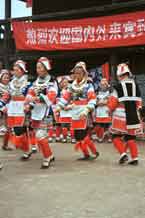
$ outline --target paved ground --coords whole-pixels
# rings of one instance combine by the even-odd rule
[[[0,151],[0,158],[5,162],[5,168],[0,173],[0,218],[145,218],[145,144],[140,141],[140,155],[141,159],[140,164],[138,167],[125,166],[121,167],[116,164],[118,156],[113,148],[112,144],[101,144],[97,146],[101,154],[100,158],[97,161],[81,163],[76,161],[78,154],[73,151],[72,145],[68,144],[54,144],[53,148],[57,159],[54,166],[47,170],[40,170],[41,158],[39,154],[35,155],[30,161],[24,163],[19,161],[20,152],[17,151],[7,152]]]

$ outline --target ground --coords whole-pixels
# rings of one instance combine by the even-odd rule
[[[41,158],[40,154],[34,155],[30,161],[26,162],[20,162],[19,159],[21,153],[17,151],[8,152],[0,151],[0,158],[4,163],[4,168],[0,173],[0,218],[145,218],[145,145],[143,142],[139,142],[140,156],[140,165],[135,167],[129,166],[118,166],[117,162],[118,158],[118,155],[111,144],[99,144],[98,149],[100,152],[100,156],[98,160],[91,162],[81,162],[75,161],[79,154],[74,152],[72,144],[54,144],[52,145],[56,158],[55,164],[48,170],[40,170]]]

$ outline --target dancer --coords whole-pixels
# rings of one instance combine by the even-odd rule
[[[56,101],[57,91],[57,85],[55,80],[49,75],[49,70],[50,72],[51,68],[50,60],[45,57],[42,57],[38,60],[36,68],[38,77],[37,78],[32,87],[30,88],[25,101],[25,112],[28,113],[31,111],[32,128],[34,128],[36,135],[37,144],[40,149],[41,150],[43,155],[43,159],[41,167],[43,169],[49,168],[51,162],[54,161],[54,157],[51,149],[48,142],[48,131],[49,125],[52,125],[53,118],[52,109],[53,103],[54,105]]]
[[[4,69],[2,71],[1,69],[0,76],[0,122],[1,130],[4,135],[3,136],[3,143],[2,148],[5,150],[9,150],[8,145],[9,131],[8,131],[6,119],[7,119],[7,110],[6,105],[9,101],[10,100],[9,85],[8,86],[10,79],[10,75],[8,70]],[[3,167],[3,165],[0,161],[0,171]]]
[[[64,92],[57,105],[56,111],[61,113],[61,110],[68,110],[69,115],[71,112],[71,126],[74,130],[75,139],[77,140],[77,144],[75,146],[76,150],[80,149],[82,151],[83,157],[78,159],[81,160],[91,160],[96,158],[100,155],[99,154],[94,143],[92,141],[90,137],[90,129],[92,121],[91,117],[91,113],[95,108],[96,101],[96,97],[93,86],[88,80],[88,73],[86,69],[86,64],[83,62],[78,62],[75,66],[73,70],[75,77],[74,81],[72,83],[65,92]]]
[[[29,143],[27,131],[27,127],[25,124],[25,118],[24,107],[25,97],[29,88],[31,84],[28,82],[28,78],[26,74],[27,70],[26,69],[26,64],[23,60],[19,60],[14,63],[13,70],[14,73],[13,78],[10,83],[10,85],[9,89],[11,97],[9,104],[7,106],[8,110],[7,115],[8,113],[8,118],[7,122],[8,126],[11,130],[11,131],[14,135],[13,139],[15,145],[17,149],[21,149],[23,151],[23,155],[20,159],[23,161],[28,160],[31,154],[29,148]]]
[[[0,131],[3,135],[3,142],[2,149],[5,150],[12,150],[8,145],[10,134],[9,130],[7,126],[7,110],[6,105],[9,101],[10,99],[9,86],[10,78],[10,74],[8,70],[4,69],[2,69],[0,75],[0,106],[1,118]]]
[[[136,142],[136,136],[142,133],[142,125],[140,121],[139,110],[141,107],[142,102],[139,89],[134,80],[132,77],[132,74],[129,68],[126,64],[123,63],[118,65],[117,70],[117,77],[119,82],[117,86],[115,87],[113,92],[109,99],[108,104],[108,106],[112,112],[112,125],[111,130],[113,138],[113,143],[120,155],[119,164],[123,164],[127,162],[131,165],[137,165],[138,163],[138,150]],[[130,161],[126,152],[126,146],[130,149],[131,157]]]

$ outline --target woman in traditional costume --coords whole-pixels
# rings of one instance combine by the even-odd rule
[[[112,122],[111,131],[113,138],[113,143],[120,155],[119,164],[123,164],[127,162],[129,164],[133,165],[137,165],[138,163],[138,150],[136,142],[136,136],[142,134],[142,126],[139,111],[142,106],[142,101],[139,88],[132,77],[132,74],[127,64],[122,63],[124,64],[119,64],[117,68],[117,75],[119,83],[118,84],[114,89],[114,90],[109,99],[108,104],[109,109],[112,111]],[[129,158],[126,152],[126,148],[130,149],[131,158],[129,161]]]
[[[63,94],[60,99],[57,105],[56,111],[60,113],[60,117],[64,115],[67,117],[66,111],[68,111],[69,115],[68,114],[69,120],[71,117],[71,126],[74,130],[75,140],[76,138],[77,143],[75,147],[78,151],[79,148],[83,153],[83,157],[78,160],[91,160],[96,158],[100,155],[99,154],[94,143],[93,142],[90,137],[90,129],[92,126],[91,112],[94,111],[96,102],[96,97],[94,89],[92,84],[88,79],[88,73],[86,69],[86,65],[84,62],[80,62],[75,65],[75,66],[73,70],[74,76],[74,80],[70,86],[68,88]],[[64,112],[63,114],[62,112],[63,110]]]
[[[52,126],[53,119],[52,108],[55,103],[56,103],[57,91],[58,91],[56,82],[49,74],[50,69],[51,71],[51,67],[50,60],[45,57],[42,57],[38,60],[36,68],[38,77],[37,78],[32,87],[30,88],[25,101],[25,112],[27,113],[31,111],[31,115],[32,127],[35,131],[36,135],[37,144],[42,153],[43,157],[43,159],[41,167],[43,169],[49,168],[50,165],[53,160],[54,162],[54,157],[48,141],[48,130],[49,126]]]

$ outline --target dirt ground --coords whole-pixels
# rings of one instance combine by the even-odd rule
[[[41,155],[39,154],[34,155],[28,162],[22,162],[18,159],[21,155],[21,151],[0,151],[0,160],[2,160],[4,164],[4,168],[0,173],[0,218],[145,218],[145,142],[139,142],[140,158],[140,162],[139,166],[119,166],[117,163],[119,157],[112,144],[98,144],[98,149],[100,152],[100,156],[98,160],[89,162],[81,162],[75,161],[80,154],[75,152],[72,144],[52,144],[52,149],[54,150],[56,161],[50,169],[46,170],[40,170],[41,160]]]

